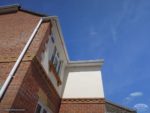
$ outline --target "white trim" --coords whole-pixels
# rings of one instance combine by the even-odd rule
[[[45,105],[40,101],[39,100],[36,106],[35,112],[33,113],[36,113],[36,111],[39,104],[41,106],[41,110],[40,113],[44,113],[43,112],[45,109],[47,113],[52,113],[52,111]]]
[[[69,67],[73,67],[84,66],[97,66],[101,67],[103,65],[104,61],[103,59],[99,60],[90,60],[76,61],[70,61],[67,66]]]

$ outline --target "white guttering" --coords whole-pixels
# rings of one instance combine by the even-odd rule
[[[79,61],[70,61],[67,66],[68,67],[91,67],[95,66],[93,67],[97,66],[101,68],[104,62],[104,60],[102,59],[98,60],[85,60],[81,61],[83,60]]]
[[[5,91],[8,86],[16,71],[24,56],[27,50],[32,42],[32,41],[34,38],[34,37],[38,30],[40,26],[44,19],[45,20],[49,19],[49,17],[48,17],[44,17],[40,19],[37,25],[31,35],[29,39],[23,49],[17,60],[14,65],[8,76],[6,80],[2,86],[0,90],[0,100],[2,98],[4,93],[5,93]]]

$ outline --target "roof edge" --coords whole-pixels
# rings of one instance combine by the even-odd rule
[[[38,12],[25,9],[20,6],[22,5],[16,4],[10,4],[12,5],[8,5],[0,6],[0,14],[4,14],[11,13],[19,11],[17,10],[21,11],[32,14],[38,16],[42,17],[46,17],[49,15],[43,14]]]
[[[5,14],[15,12],[17,12],[21,6],[18,4],[11,4],[13,5],[8,5],[0,6],[0,14]]]
[[[2,7],[2,9],[11,8],[17,7],[16,8],[22,7],[18,4],[10,4],[12,5],[8,5],[0,6],[0,10]]]
[[[104,61],[103,59],[99,59],[95,60],[83,60],[73,61],[69,61],[67,66],[69,67],[73,67],[84,66],[91,66],[89,67],[93,66],[97,66],[101,67],[103,65]]]
[[[19,10],[24,12],[32,14],[38,16],[43,17],[47,17],[49,15],[43,14],[38,12],[25,9],[20,7],[20,9]]]
[[[136,110],[126,107],[123,106],[115,103],[108,100],[105,100],[106,103],[119,107],[122,109],[124,109],[128,111],[131,111],[136,113]]]

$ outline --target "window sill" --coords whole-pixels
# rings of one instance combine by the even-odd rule
[[[57,81],[57,84],[58,86],[62,84],[62,83],[58,74],[57,73],[53,64],[50,60],[49,62],[49,69],[52,73],[53,72],[54,75]]]

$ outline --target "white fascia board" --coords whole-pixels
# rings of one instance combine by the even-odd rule
[[[70,61],[67,66],[68,67],[78,67],[81,66],[79,67],[84,66],[97,66],[101,67],[103,65],[104,61],[105,60],[101,59],[99,60],[90,60],[76,61]]]

